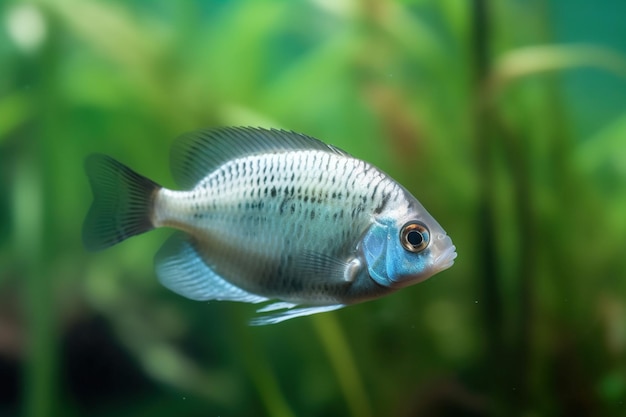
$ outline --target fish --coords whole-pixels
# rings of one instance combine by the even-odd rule
[[[92,189],[93,201],[84,221],[82,238],[87,250],[101,250],[153,229],[165,227],[176,230],[158,251],[154,260],[156,274],[161,284],[181,296],[197,301],[220,300],[264,304],[249,324],[267,325],[298,317],[335,310],[353,304],[375,299],[420,282],[452,266],[457,255],[452,239],[411,193],[378,168],[316,138],[291,131],[250,127],[218,127],[183,134],[173,142],[170,157],[171,173],[181,190],[165,188],[109,156],[94,153],[85,159],[85,170]]]

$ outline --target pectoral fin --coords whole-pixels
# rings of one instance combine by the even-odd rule
[[[310,251],[312,252],[306,252],[299,256],[295,262],[303,280],[312,281],[321,281],[329,283],[338,283],[343,282],[348,283],[353,282],[361,269],[363,265],[359,258],[355,257],[345,260],[319,253]]]
[[[337,305],[315,306],[292,309],[282,312],[255,318],[250,321],[250,325],[266,325],[279,323],[283,321],[297,317],[305,316],[339,309],[345,306],[344,304],[335,304]],[[271,307],[275,304],[273,304],[256,311],[258,312],[275,310]],[[284,303],[276,303],[280,305]]]

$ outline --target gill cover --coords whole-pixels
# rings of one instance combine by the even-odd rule
[[[426,248],[417,252],[408,250],[401,240],[404,233],[400,233],[406,226],[398,227],[393,219],[378,219],[369,229],[363,239],[362,249],[367,265],[369,274],[378,284],[388,287],[398,288],[421,281],[429,276],[428,272],[429,258],[430,251]]]

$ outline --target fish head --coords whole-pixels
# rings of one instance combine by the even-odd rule
[[[365,234],[361,243],[361,249],[366,262],[370,277],[380,285],[396,289],[405,287],[422,281],[452,266],[457,255],[455,246],[444,230],[428,212],[415,200],[407,210],[392,210],[373,220],[372,225]]]

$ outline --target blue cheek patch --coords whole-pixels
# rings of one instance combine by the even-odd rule
[[[387,263],[386,271],[389,283],[392,285],[400,284],[401,286],[408,281],[412,281],[427,269],[427,265],[426,261],[429,257],[429,250],[427,249],[420,253],[416,254],[407,251],[399,244],[397,245],[389,245],[389,249],[386,257]]]
[[[372,226],[363,238],[362,248],[370,277],[379,284],[388,287],[403,287],[416,280],[427,268],[427,261],[429,257],[429,249],[417,254],[407,251],[401,244],[398,238],[398,231],[393,227],[378,223]]]

